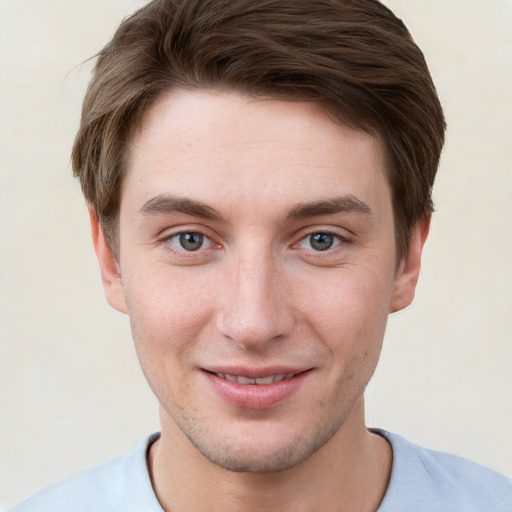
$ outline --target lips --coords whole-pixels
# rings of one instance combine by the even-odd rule
[[[225,369],[205,370],[203,373],[217,396],[224,402],[237,408],[259,410],[272,408],[292,398],[294,394],[298,392],[303,383],[311,373],[310,369],[298,369],[286,368],[259,370],[237,369]]]
[[[225,379],[231,382],[236,382],[240,384],[247,385],[266,385],[282,381],[286,379],[290,379],[294,377],[295,373],[282,374],[270,375],[265,377],[253,378],[240,375],[233,375],[233,374],[217,372],[216,376],[220,378]]]

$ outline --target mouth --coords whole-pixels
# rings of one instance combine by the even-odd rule
[[[296,374],[295,373],[279,374],[271,375],[263,377],[253,378],[241,375],[236,375],[227,373],[215,372],[215,375],[220,378],[231,382],[240,384],[245,385],[259,385],[257,386],[267,385],[279,382],[293,378]]]
[[[212,388],[222,400],[237,408],[257,410],[269,409],[291,398],[302,386],[311,374],[313,369],[281,368],[253,369],[218,368],[205,370],[204,374]]]

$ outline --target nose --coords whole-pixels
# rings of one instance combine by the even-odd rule
[[[246,350],[265,351],[267,345],[287,336],[292,330],[294,319],[291,302],[287,296],[286,278],[282,269],[273,258],[268,255],[258,254],[254,251],[246,251],[252,254],[241,254],[232,261],[227,270],[223,293],[224,299],[220,310],[217,315],[217,328],[221,334]]]

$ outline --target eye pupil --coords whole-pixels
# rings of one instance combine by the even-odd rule
[[[324,251],[332,247],[334,241],[334,236],[326,233],[317,233],[310,236],[310,243],[312,248],[319,251]]]
[[[179,237],[180,244],[185,250],[190,251],[195,251],[201,248],[202,244],[203,246],[204,236],[199,233],[182,233]]]

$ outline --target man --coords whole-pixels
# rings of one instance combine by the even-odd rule
[[[161,433],[143,440],[135,452],[48,489],[12,510],[239,510],[395,511],[400,510],[511,510],[512,486],[507,479],[457,457],[426,451],[390,433],[365,428],[363,392],[377,364],[388,314],[406,307],[413,298],[432,209],[431,192],[444,137],[444,117],[424,59],[401,21],[376,1],[321,0],[311,1],[155,0],[126,20],[101,54],[83,108],[82,121],[73,152],[73,165],[89,204],[93,239],[109,304],[130,316],[136,349],[145,375],[161,405]]]

